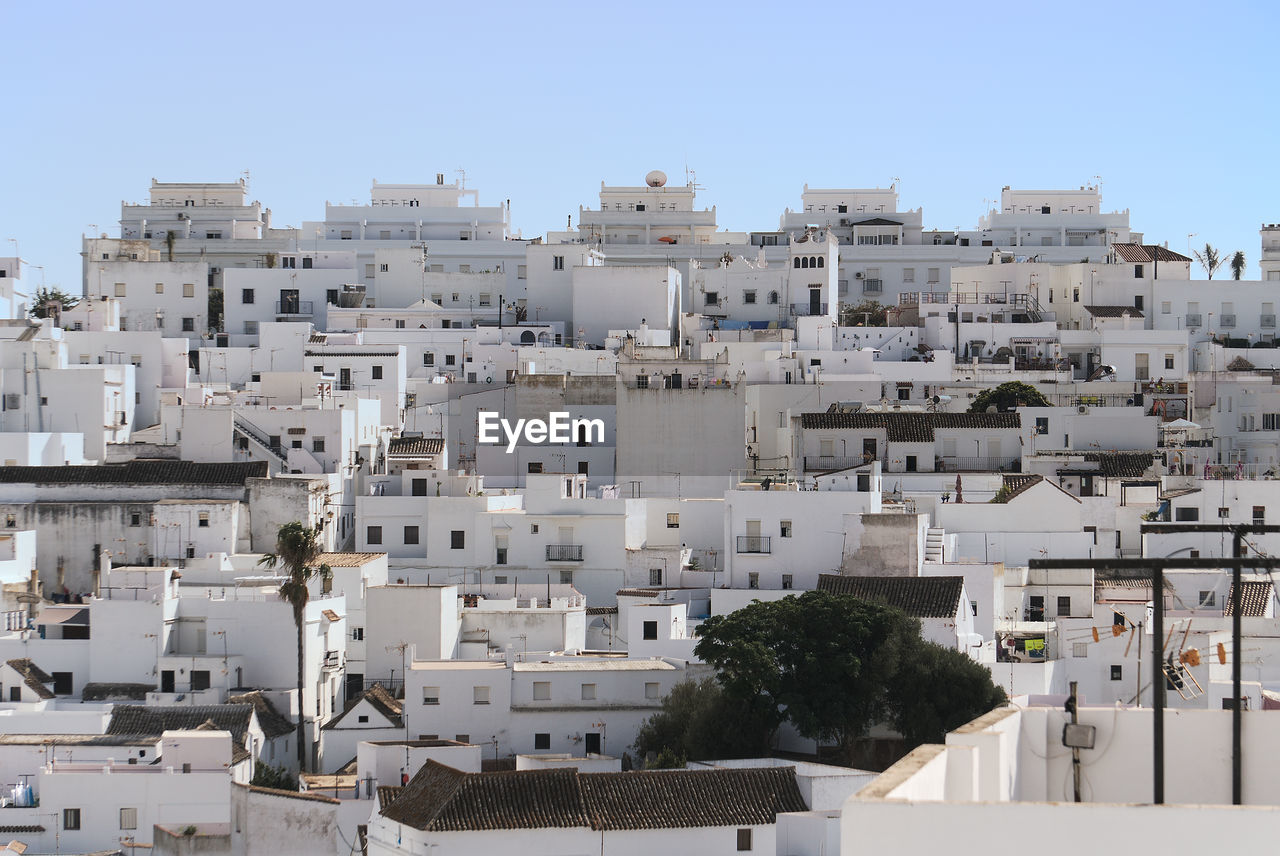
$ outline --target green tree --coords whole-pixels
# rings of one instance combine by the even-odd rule
[[[889,687],[888,700],[889,721],[905,740],[909,749],[924,743],[942,743],[947,733],[983,714],[1004,704],[1007,700],[1004,690],[992,682],[988,669],[961,652],[935,644],[924,643],[914,648],[912,656],[903,660]]]
[[[983,413],[993,406],[1000,412],[1010,411],[1020,406],[1039,407],[1052,406],[1041,392],[1032,385],[1019,381],[1008,381],[992,389],[985,390],[977,395],[969,407],[969,413]]]
[[[661,712],[649,717],[639,729],[634,745],[642,761],[653,752],[655,760],[645,763],[646,769],[684,766],[684,761],[748,757],[757,757],[768,750],[776,726],[750,714],[728,698],[714,678],[706,678],[699,682],[686,680],[675,685],[663,700]]]
[[[887,326],[887,307],[874,300],[865,300],[855,305],[846,305],[841,310],[839,323],[843,326]]]
[[[814,591],[768,603],[756,602],[729,615],[714,616],[703,623],[696,654],[715,668],[726,698],[739,710],[749,711],[775,726],[788,721],[803,737],[836,744],[845,756],[873,724],[901,722],[911,730],[911,740],[930,733],[935,722],[960,724],[990,709],[986,701],[1004,697],[984,667],[958,662],[937,645],[920,638],[920,623],[897,609],[845,595]],[[923,674],[937,682],[938,690],[920,693],[912,703],[920,706],[955,705],[945,710],[906,711],[894,685],[903,677],[920,682],[921,659],[928,664]]]
[[[254,766],[254,772],[250,785],[281,790],[298,791],[298,779],[294,776],[284,767],[275,767],[271,765],[259,762]]]
[[[304,693],[304,640],[305,610],[309,600],[309,584],[315,576],[327,577],[331,572],[328,566],[317,562],[322,552],[318,530],[296,521],[283,525],[278,531],[276,550],[263,556],[258,564],[270,568],[283,568],[286,578],[279,590],[279,597],[290,604],[297,633],[297,687],[299,711],[297,726],[297,741],[300,772],[305,772],[307,755],[303,699]]]
[[[1203,251],[1197,250],[1193,252],[1196,258],[1205,270],[1210,281],[1226,261],[1226,257],[1222,256],[1219,250],[1206,243]]]
[[[220,288],[211,288],[208,293],[208,327],[211,332],[221,331],[223,322],[224,308],[224,290]]]
[[[56,286],[47,288],[41,287],[36,289],[29,313],[34,318],[48,318],[53,314],[73,308],[80,302],[80,297],[67,294]]]
[[[1238,281],[1242,279],[1247,264],[1246,257],[1243,251],[1238,250],[1231,256],[1230,265],[1233,279]]]

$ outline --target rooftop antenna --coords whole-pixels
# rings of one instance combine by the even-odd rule
[[[243,183],[247,191],[249,186],[250,178],[250,170],[246,168],[246,169],[242,171],[242,175]]]
[[[466,174],[465,169],[460,167],[454,171],[460,176],[459,185],[459,189],[465,189]]]
[[[1102,189],[1102,185],[1103,181],[1101,175],[1095,175],[1090,178],[1095,182],[1095,186],[1100,196],[1101,195]]]

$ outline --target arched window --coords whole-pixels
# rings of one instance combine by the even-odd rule
[[[817,257],[817,268],[825,268],[825,259],[822,257]]]
[[[809,261],[808,257],[802,257],[801,262],[801,267],[805,269],[809,268]]]
[[[801,268],[801,260],[798,256],[792,261],[794,262],[793,267],[797,269]]]
[[[533,345],[536,341],[536,336],[532,330],[526,330],[521,333],[520,342],[523,345]]]
[[[779,300],[779,295],[777,291],[770,291],[768,295],[768,304],[774,305],[778,304]]]

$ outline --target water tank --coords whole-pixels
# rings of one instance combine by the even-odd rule
[[[661,187],[665,185],[667,181],[667,177],[665,173],[659,170],[653,170],[646,175],[645,180],[647,186],[654,187]]]

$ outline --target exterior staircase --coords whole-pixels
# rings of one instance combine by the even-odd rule
[[[944,563],[944,542],[945,530],[941,528],[929,528],[926,533],[925,556],[925,561],[931,563]]]

